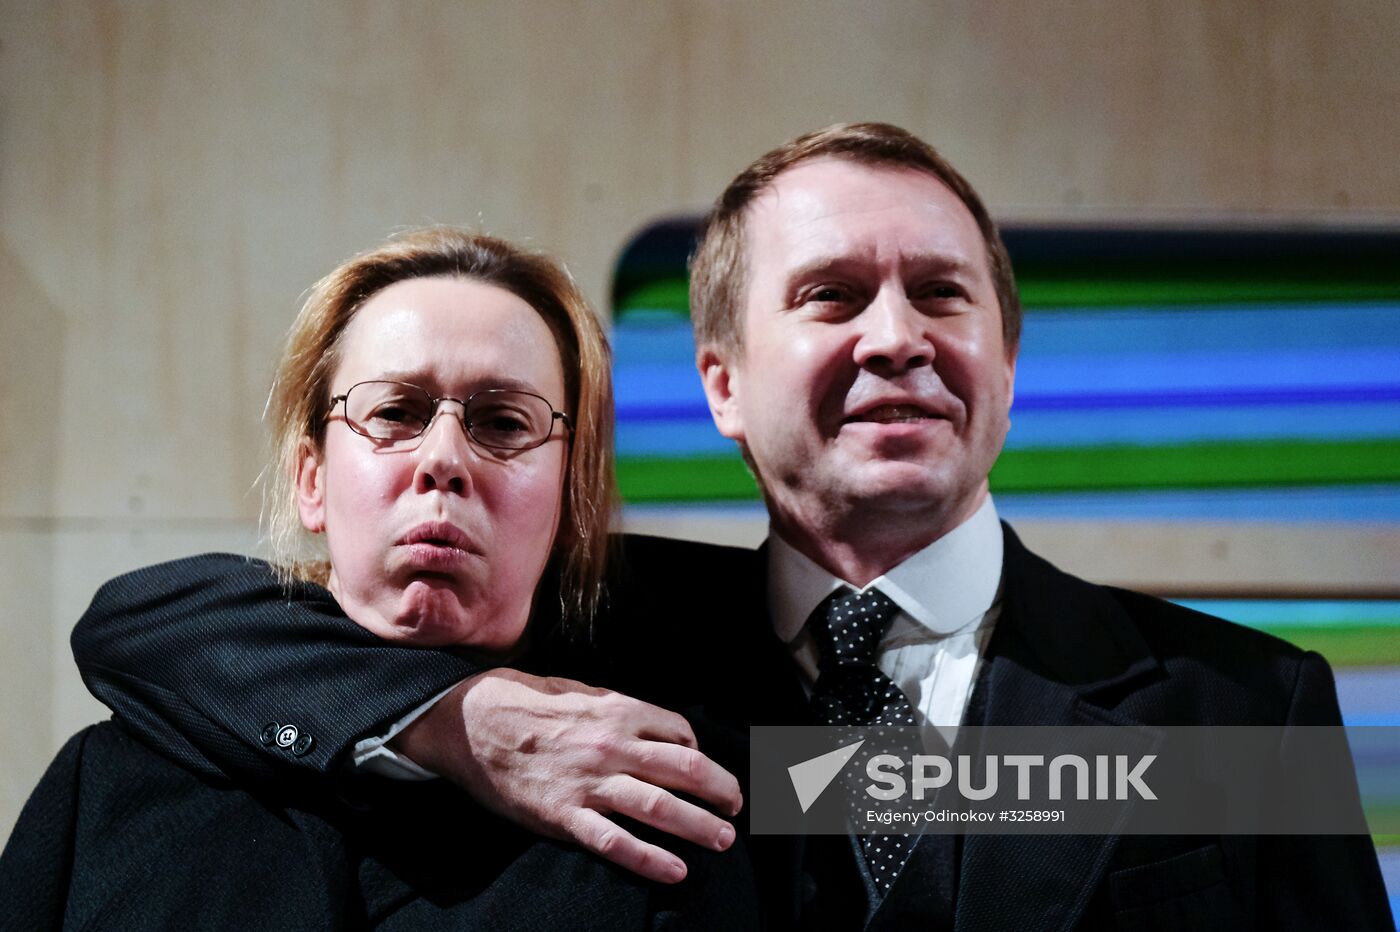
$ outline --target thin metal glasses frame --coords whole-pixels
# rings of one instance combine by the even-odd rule
[[[419,392],[430,401],[431,416],[416,433],[397,442],[415,439],[422,436],[436,420],[442,401],[454,401],[463,407],[459,420],[473,441],[488,449],[517,452],[536,448],[549,441],[553,434],[553,423],[561,420],[566,430],[573,431],[572,419],[566,414],[554,409],[549,400],[533,392],[516,389],[484,389],[474,392],[465,399],[448,396],[435,396],[420,386],[410,383],[393,380],[367,380],[353,384],[343,393],[332,397],[326,417],[330,418],[337,404],[345,403],[354,390],[363,385],[373,384],[396,385]],[[472,402],[479,397],[493,395],[522,395],[539,399],[551,410],[550,429],[537,441],[525,446],[507,446],[484,441],[477,435],[467,414]],[[376,437],[360,428],[350,416],[347,402],[344,419],[346,425],[357,434],[373,441],[384,442],[390,438]]]

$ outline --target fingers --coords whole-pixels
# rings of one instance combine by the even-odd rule
[[[687,868],[680,858],[654,845],[641,841],[606,817],[591,809],[578,809],[571,821],[571,835],[580,846],[623,868],[653,881],[663,883],[677,883],[686,876]]]
[[[630,704],[627,708],[628,717],[633,722],[636,733],[639,737],[696,748],[698,745],[690,724],[685,718],[677,713],[618,694],[620,698]]]
[[[735,831],[729,823],[700,807],[680,799],[667,790],[629,776],[618,776],[608,781],[601,790],[600,805],[659,830],[715,851],[725,851],[734,841]]]
[[[626,756],[616,764],[616,770],[630,774],[647,783],[682,791],[712,805],[721,813],[733,817],[742,807],[742,797],[737,779],[700,752],[691,724],[680,714],[619,694],[612,694],[608,699],[614,703],[615,712],[624,724],[622,733],[630,732],[643,740],[610,749],[615,752],[621,750]]]
[[[710,850],[723,851],[732,846],[736,831],[720,816],[737,814],[743,802],[738,780],[698,750],[694,731],[683,716],[624,695],[562,678],[540,678],[506,670],[478,676],[464,683],[458,717],[444,740],[459,752],[457,766],[439,770],[492,809],[538,833],[568,839],[627,870],[659,883],[674,883],[686,877],[685,863],[673,853],[634,836],[608,817],[615,813]]]
[[[640,742],[634,747],[635,761],[627,771],[644,782],[681,791],[715,807],[717,811],[731,817],[737,814],[742,806],[742,795],[738,780],[731,774],[697,749],[655,741]]]

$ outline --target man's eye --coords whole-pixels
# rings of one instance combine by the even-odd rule
[[[960,298],[964,295],[963,289],[956,285],[945,283],[933,283],[916,291],[916,298],[939,300],[950,300]]]

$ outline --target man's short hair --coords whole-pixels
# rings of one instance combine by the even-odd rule
[[[806,134],[761,156],[739,174],[721,194],[705,218],[690,270],[690,309],[698,347],[707,345],[734,352],[743,348],[745,294],[748,283],[746,209],[784,172],[798,164],[830,156],[876,167],[908,168],[928,173],[947,185],[968,209],[979,226],[989,259],[990,272],[999,302],[1004,340],[1009,355],[1018,346],[1022,314],[1010,259],[995,224],[973,187],[930,145],[902,128],[882,123],[840,123]]]

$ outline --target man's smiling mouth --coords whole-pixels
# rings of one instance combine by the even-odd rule
[[[942,420],[939,416],[930,413],[919,406],[908,404],[880,405],[846,419],[848,423],[872,423],[883,424],[916,423],[931,420]]]

